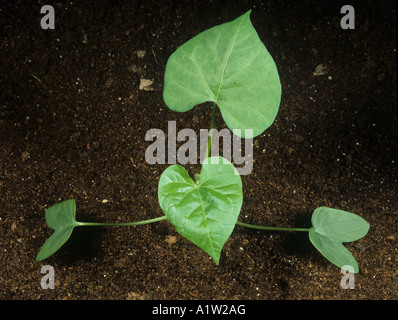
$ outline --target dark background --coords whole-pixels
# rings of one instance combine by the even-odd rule
[[[0,299],[385,299],[396,299],[398,283],[397,256],[396,86],[395,1],[265,1],[1,1],[0,17]],[[358,261],[361,272],[355,276],[355,290],[344,290],[339,286],[342,274],[313,248],[306,234],[250,231],[237,227],[225,246],[218,266],[201,250],[180,236],[166,220],[157,224],[128,228],[77,228],[66,245],[52,257],[39,263],[35,261],[36,254],[51,232],[44,222],[45,208],[64,200],[75,197],[77,204],[77,219],[81,221],[129,222],[162,216],[157,200],[157,182],[166,165],[150,165],[145,162],[145,133],[153,127],[167,131],[167,121],[177,120],[177,128],[209,128],[211,106],[203,104],[184,114],[173,113],[165,106],[162,96],[164,70],[168,57],[182,44],[205,29],[234,19],[250,9],[253,26],[276,62],[283,87],[280,110],[274,124],[255,140],[253,173],[243,177],[244,202],[240,218],[242,222],[285,227],[309,227],[311,214],[318,206],[329,206],[359,214],[372,225],[366,238],[346,245]],[[56,290],[42,290],[40,268],[47,263],[55,268]],[[55,30],[42,30],[40,8],[47,3],[55,7]],[[340,7],[350,3],[355,9],[355,30],[342,30]],[[153,80],[152,91],[139,90],[140,78]],[[224,124],[219,111],[216,116],[216,128],[223,128]],[[313,73],[320,64],[326,67],[326,74]],[[136,52],[145,50],[143,58]],[[188,170],[199,170],[193,164]]]

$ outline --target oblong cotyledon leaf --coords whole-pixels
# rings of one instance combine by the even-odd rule
[[[346,211],[325,207],[320,207],[315,210],[311,219],[312,224],[315,228],[317,233],[324,235],[333,240],[343,242],[350,242],[355,241],[365,236],[369,229],[369,223],[359,216],[355,214]]]
[[[208,102],[214,102],[218,105],[225,123],[237,135],[244,138],[251,138],[260,134],[272,124],[277,114],[281,98],[281,86],[277,69],[273,59],[260,39],[250,20],[250,10],[233,21],[216,26],[201,33],[179,47],[170,57],[167,63],[165,72],[163,97],[166,104],[173,111],[184,112],[201,103]]]
[[[242,184],[240,176],[234,166],[223,157],[210,157],[203,162],[201,172],[197,180],[193,180],[181,165],[172,165],[163,172],[159,180],[158,195],[160,205],[167,218],[180,234],[209,254],[218,266],[222,249],[232,232],[237,221],[243,201]]]
[[[309,232],[309,236],[312,243],[319,252],[328,260],[332,263],[342,269],[345,266],[351,266],[354,273],[358,273],[359,269],[358,265],[354,257],[344,245],[340,242],[332,240],[326,236],[323,235],[316,232],[314,228],[311,228]]]
[[[322,255],[332,263],[341,268],[350,265],[355,274],[359,272],[359,268],[357,262],[348,249],[344,247],[343,243],[358,240],[366,235],[370,227],[369,223],[359,216],[345,211],[326,207],[320,207],[315,210],[311,219],[313,227],[309,230],[309,238],[312,243]]]
[[[45,213],[45,219],[48,226],[54,230],[54,232],[45,242],[38,253],[36,257],[36,261],[41,261],[46,259],[57,251],[69,238],[74,228],[78,223],[75,218],[76,212],[76,204],[74,199],[69,199],[53,206],[47,209]]]

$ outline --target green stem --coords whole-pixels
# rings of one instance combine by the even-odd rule
[[[157,218],[141,221],[136,222],[120,223],[110,223],[90,222],[77,222],[77,226],[134,226],[148,224],[160,221],[167,219],[167,217],[166,216],[162,216]]]
[[[119,223],[112,223],[90,222],[77,222],[77,226],[134,226],[154,223],[157,222],[167,219],[166,215],[160,217],[154,218],[152,219],[135,222]],[[292,228],[274,227],[264,226],[249,224],[238,221],[237,221],[236,225],[242,226],[243,227],[261,230],[282,231],[301,231],[309,232],[310,228]]]
[[[309,232],[310,229],[308,228],[292,228],[274,227],[262,226],[249,224],[241,222],[238,221],[236,224],[237,225],[244,227],[261,230],[283,231],[304,231]]]
[[[215,116],[216,104],[214,101],[212,108],[212,112],[210,128],[208,140],[207,152],[206,153],[205,159],[207,159],[210,154],[212,142],[213,131],[215,119]]]

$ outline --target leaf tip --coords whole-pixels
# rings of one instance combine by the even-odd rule
[[[215,257],[217,256],[211,256],[216,265],[219,266],[220,257],[219,256]]]
[[[45,259],[43,258],[39,258],[39,256],[36,256],[35,260],[36,262],[40,262],[41,261]]]
[[[40,250],[37,254],[35,258],[35,261],[38,262],[45,260],[45,259],[49,257],[42,254],[44,253],[42,251],[44,250]]]

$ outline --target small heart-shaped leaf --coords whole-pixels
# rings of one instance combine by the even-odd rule
[[[222,248],[232,232],[237,221],[243,201],[242,184],[240,175],[232,164],[222,157],[209,157],[203,163],[201,172],[196,182],[192,179],[181,165],[173,165],[167,168],[160,177],[158,191],[159,203],[166,216],[180,234],[209,254],[218,266]]]
[[[45,219],[48,226],[54,230],[54,232],[45,242],[36,257],[36,261],[40,261],[46,259],[57,251],[69,238],[73,230],[78,224],[75,218],[76,210],[76,205],[74,199],[69,199],[53,206],[47,209],[45,215]]]
[[[236,19],[214,27],[199,34],[179,47],[170,57],[166,65],[163,94],[166,105],[173,111],[182,112],[190,110],[196,105],[206,102],[215,102],[218,106],[225,122],[230,130],[239,129],[233,133],[245,138],[251,138],[260,134],[272,124],[277,114],[281,98],[281,86],[277,69],[273,59],[260,39],[250,20],[250,10]]]
[[[359,273],[359,268],[355,259],[349,251],[344,247],[342,243],[358,240],[366,235],[370,227],[369,223],[359,216],[345,211],[324,207],[320,207],[315,210],[311,219],[313,227],[309,230],[309,236],[310,240],[320,253],[332,263],[341,268],[348,265],[352,267],[355,273]]]

